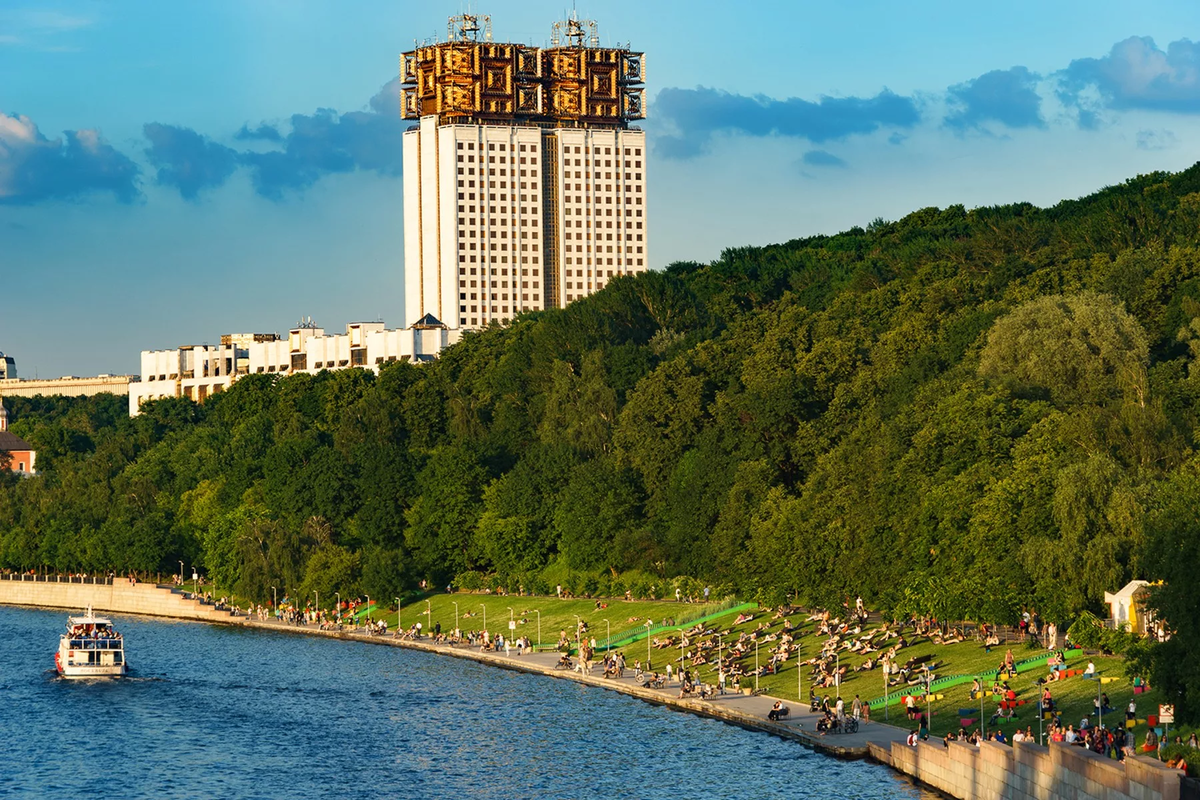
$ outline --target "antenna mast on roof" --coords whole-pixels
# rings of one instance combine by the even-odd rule
[[[492,42],[492,32],[490,16],[465,13],[449,17],[448,23],[448,42],[477,42],[481,41]]]
[[[599,45],[598,28],[595,20],[580,20],[574,7],[568,19],[555,22],[552,28],[551,47],[561,47],[565,38],[567,47],[576,48],[597,48]]]

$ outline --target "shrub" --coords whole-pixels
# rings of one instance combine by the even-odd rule
[[[485,576],[481,573],[477,571],[465,571],[456,576],[454,584],[458,589],[465,591],[479,591],[485,588]]]

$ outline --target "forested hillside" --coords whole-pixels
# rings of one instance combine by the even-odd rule
[[[262,600],[273,586],[390,597],[426,578],[433,586],[494,584],[544,591],[558,582],[578,592],[666,593],[667,579],[683,575],[750,597],[829,603],[859,592],[876,607],[1007,621],[1024,605],[1065,621],[1134,577],[1181,577],[1200,564],[1200,464],[1196,444],[1200,394],[1200,171],[1148,175],[1059,206],[927,209],[832,236],[728,250],[713,264],[676,263],[666,271],[617,281],[594,297],[469,336],[429,366],[389,365],[378,377],[360,370],[287,377],[251,375],[200,407],[183,400],[157,401],[131,421],[119,400],[8,400],[15,432],[37,445],[42,476],[0,486],[0,567],[175,572],[181,559]]]

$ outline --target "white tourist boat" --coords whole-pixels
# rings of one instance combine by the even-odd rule
[[[127,671],[122,637],[113,627],[110,620],[95,615],[89,606],[84,617],[68,617],[67,630],[61,637],[59,648],[55,656],[55,662],[58,673],[64,677],[76,678],[120,677],[125,675]]]

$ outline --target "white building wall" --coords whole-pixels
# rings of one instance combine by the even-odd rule
[[[556,158],[557,200],[556,261],[553,268],[557,274],[555,302],[564,305],[601,289],[614,277],[641,272],[648,268],[648,247],[646,205],[646,147],[644,131],[611,129],[557,129],[546,139]]]
[[[130,383],[129,415],[136,416],[143,402],[158,399],[183,396],[200,402],[226,389],[241,376],[236,367],[239,359],[250,365],[248,374],[276,374],[284,376],[301,372],[315,374],[323,370],[359,367],[378,371],[384,364],[394,361],[428,361],[461,338],[461,331],[438,327],[387,330],[382,323],[351,323],[344,334],[325,335],[323,329],[293,329],[287,340],[252,343],[243,348],[235,346],[188,346],[174,350],[142,351],[142,380]],[[306,369],[291,369],[294,344],[295,353],[305,355]],[[362,365],[353,364],[353,351],[366,349]]]
[[[421,136],[419,128],[404,132],[402,144],[403,182],[404,201],[403,208],[405,290],[405,325],[411,325],[423,315],[423,288],[421,248],[422,213],[419,159]]]

